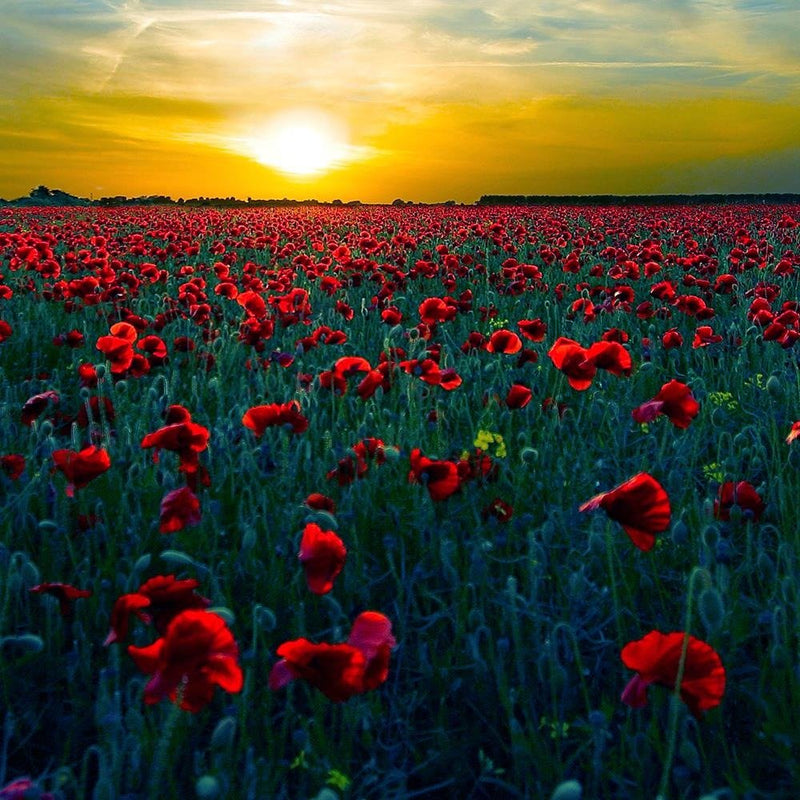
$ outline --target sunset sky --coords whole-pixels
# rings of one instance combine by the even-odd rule
[[[163,194],[182,196],[290,197],[390,202],[394,199],[473,202],[482,194],[682,193],[800,191],[800,17],[797,0],[489,0],[332,0],[213,1],[157,0],[0,0],[0,197],[19,197],[39,184],[85,196]]]

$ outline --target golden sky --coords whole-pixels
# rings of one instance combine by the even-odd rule
[[[394,199],[473,202],[482,194],[548,194],[800,191],[800,18],[796,0],[465,0],[253,0],[65,0],[1,0],[0,197],[18,197],[40,184],[85,196],[164,194],[179,196],[289,197],[390,202]]]

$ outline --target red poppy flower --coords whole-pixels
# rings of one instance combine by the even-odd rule
[[[501,328],[492,333],[485,347],[488,352],[494,352],[506,354],[513,354],[519,352],[522,348],[522,343],[520,337],[513,332],[506,329]]]
[[[695,717],[699,719],[704,711],[719,705],[725,691],[726,673],[719,656],[710,645],[692,636],[681,632],[664,634],[654,630],[641,639],[627,644],[620,653],[624,665],[638,672],[626,686],[621,697],[622,701],[633,708],[640,708],[647,704],[646,690],[651,683],[673,690],[676,684],[682,652],[686,645],[686,652],[680,686],[680,697]]]
[[[50,402],[58,404],[60,400],[59,395],[54,391],[47,391],[28,398],[23,405],[21,413],[21,422],[25,425],[30,426],[35,419],[42,413]]]
[[[25,459],[22,455],[16,454],[8,454],[0,456],[0,467],[8,476],[12,480],[17,480],[22,474],[25,468]]]
[[[730,511],[733,506],[739,507],[742,511],[744,516],[758,521],[766,506],[763,500],[753,485],[746,481],[733,482],[727,481],[720,486],[717,498],[714,502],[714,517],[726,521],[730,519]]]
[[[197,713],[211,701],[215,684],[229,692],[239,692],[243,685],[243,676],[238,661],[238,647],[224,619],[210,611],[188,610],[180,613],[170,622],[165,634],[150,646],[142,647],[129,646],[128,651],[141,671],[153,676],[144,688],[144,703],[153,704],[167,697],[185,710]]]
[[[180,460],[180,470],[191,474],[197,472],[199,467],[199,460],[198,455],[207,448],[210,435],[209,429],[191,421],[188,411],[181,406],[169,406],[166,420],[168,424],[142,438],[140,446],[144,448],[155,448],[153,459],[154,463],[158,463],[158,453],[160,449],[168,450],[176,453]]]
[[[9,323],[4,320],[0,320],[0,343],[1,343],[8,339],[12,334],[13,330]]]
[[[137,594],[150,600],[148,610],[151,615],[154,626],[160,635],[164,635],[169,624],[176,615],[183,611],[191,609],[203,609],[210,606],[210,600],[198,594],[195,590],[199,585],[197,579],[176,579],[174,575],[156,575],[143,583],[137,590]]]
[[[662,387],[653,399],[643,404],[632,411],[633,419],[638,423],[646,423],[652,421],[659,415],[664,413],[677,428],[686,429],[699,411],[699,404],[693,397],[690,389],[686,384],[673,379]]]
[[[74,329],[66,333],[55,336],[53,340],[53,344],[59,346],[63,346],[65,345],[72,348],[82,347],[86,341],[84,335],[80,330]]]
[[[457,465],[450,461],[432,459],[422,455],[420,448],[414,448],[410,454],[411,470],[409,474],[409,482],[425,484],[433,501],[444,500],[458,490],[460,483]]]
[[[539,318],[528,320],[518,320],[517,326],[523,336],[533,342],[540,342],[544,340],[547,330],[547,324]]]
[[[135,614],[141,620],[146,623],[151,622],[151,617],[142,610],[150,605],[150,599],[139,593],[128,593],[119,596],[112,607],[110,625],[110,630],[103,644],[105,646],[117,641],[121,641],[127,638],[131,614]]]
[[[377,688],[387,679],[391,649],[397,644],[391,632],[391,623],[384,615],[373,611],[361,613],[354,623],[347,643],[333,645],[325,643],[315,644],[304,638],[286,642],[278,648],[277,653],[281,658],[272,668],[269,678],[269,687],[273,690],[282,688],[295,679],[302,679],[318,689],[334,702],[342,702],[357,694]]]
[[[579,392],[588,389],[596,373],[597,368],[594,362],[588,358],[588,351],[575,341],[564,337],[559,337],[548,352],[554,366],[565,374],[571,387]]]
[[[74,610],[73,603],[76,599],[90,597],[93,593],[89,590],[85,590],[79,589],[69,584],[59,583],[43,583],[30,588],[30,592],[39,594],[44,593],[52,595],[58,599],[59,605],[59,610],[62,617],[68,618],[72,616]]]
[[[785,440],[787,444],[790,444],[797,439],[800,438],[800,420],[792,424],[790,431]]]
[[[489,505],[482,510],[481,515],[485,521],[489,516],[493,516],[501,522],[506,523],[513,517],[513,508],[511,505],[500,498],[495,498]]]
[[[439,374],[440,379],[438,384],[444,391],[451,391],[461,386],[463,381],[460,375],[456,372],[454,368],[447,368],[440,371]]]
[[[299,434],[308,429],[309,421],[300,411],[299,401],[293,400],[286,403],[280,404],[276,403],[252,407],[246,411],[242,418],[242,423],[253,431],[259,438],[263,434],[267,427],[288,425],[291,429],[293,434]]]
[[[79,382],[82,387],[94,388],[97,387],[99,379],[94,365],[89,363],[83,363],[78,366],[78,372]]]
[[[160,524],[159,531],[164,534],[182,530],[188,525],[196,525],[201,521],[200,505],[199,500],[194,493],[187,485],[169,492],[162,499],[160,505]]]
[[[25,800],[34,796],[40,800],[54,800],[54,794],[47,792],[40,792],[35,782],[28,778],[24,777],[15,780],[0,789],[0,800]]]
[[[683,338],[677,328],[671,328],[664,333],[661,338],[662,344],[665,350],[667,350],[681,347],[684,342]]]
[[[643,551],[649,551],[655,545],[655,535],[665,530],[669,524],[671,510],[668,496],[665,490],[653,477],[646,473],[640,473],[611,490],[597,495],[581,505],[579,511],[595,510],[602,507],[611,519],[618,521],[636,546]]]
[[[78,452],[66,449],[53,450],[52,457],[55,465],[54,469],[58,469],[64,474],[68,481],[66,489],[67,496],[72,497],[75,489],[83,488],[92,480],[110,468],[111,464],[109,455],[104,449],[91,445]]]
[[[605,370],[617,376],[629,376],[632,369],[632,362],[630,354],[618,341],[600,341],[591,345],[587,352],[587,359],[597,367]]]
[[[304,529],[300,545],[298,557],[305,571],[306,580],[309,590],[316,594],[324,594],[330,591],[336,578],[342,571],[345,561],[347,551],[341,538],[334,531],[324,531],[315,523],[308,523]]]
[[[449,304],[441,298],[435,297],[431,297],[423,300],[418,309],[421,322],[427,325],[432,325],[440,322],[449,321],[455,318],[457,311],[457,307]]]
[[[116,374],[123,373],[130,367],[134,356],[133,345],[138,335],[135,326],[125,322],[121,322],[111,326],[109,335],[99,337],[96,343],[96,349],[101,350],[111,364],[111,373]]]
[[[146,352],[151,366],[157,366],[163,364],[167,357],[167,350],[166,345],[162,339],[156,335],[152,334],[138,340],[136,344],[138,348]]]
[[[335,513],[335,504],[333,499],[321,493],[316,492],[308,495],[304,502],[309,508],[327,511],[331,513]]]
[[[513,383],[506,397],[506,405],[511,409],[521,409],[527,406],[532,397],[532,393],[529,388],[521,384]]]
[[[709,326],[698,326],[695,331],[692,346],[695,349],[706,346],[712,343],[717,343],[722,341],[722,336],[714,333],[712,328]]]

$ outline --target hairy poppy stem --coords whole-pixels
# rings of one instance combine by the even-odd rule
[[[614,556],[613,549],[614,545],[610,525],[607,524],[605,530],[605,539],[607,559],[611,584],[612,596],[617,637],[617,644],[618,648],[622,648],[624,642],[621,621],[621,609],[619,599],[619,594],[613,560]]]
[[[162,731],[153,759],[148,792],[149,800],[157,800],[164,796],[164,787],[161,779],[167,765],[171,740],[178,720],[181,716],[180,701],[182,692],[180,687],[175,702],[172,706]]]
[[[666,800],[671,770],[676,748],[678,721],[681,710],[680,692],[689,644],[695,586],[698,580],[710,585],[710,578],[708,572],[700,567],[695,567],[689,576],[687,603],[684,625],[684,634],[673,693],[673,700],[670,712],[667,740],[668,747],[656,800]]]

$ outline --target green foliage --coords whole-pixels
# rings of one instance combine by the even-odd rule
[[[0,782],[35,774],[63,798],[172,796],[301,798],[510,797],[655,797],[667,751],[664,732],[674,723],[678,740],[669,777],[671,798],[722,795],[786,798],[799,787],[798,581],[800,468],[784,438],[799,410],[797,353],[761,339],[727,295],[715,298],[715,330],[738,329],[743,346],[690,347],[694,321],[684,315],[644,320],[618,310],[584,321],[550,293],[503,294],[481,273],[458,278],[452,296],[472,288],[474,309],[438,326],[442,368],[454,366],[465,382],[451,393],[398,371],[390,390],[361,401],[352,384],[345,395],[298,387],[298,372],[318,375],[342,355],[362,355],[373,364],[391,347],[404,347],[409,358],[423,358],[428,344],[414,330],[419,302],[442,287],[420,275],[393,297],[405,320],[391,328],[366,311],[345,324],[329,297],[301,272],[295,283],[312,294],[313,324],[345,329],[348,342],[298,352],[296,341],[309,332],[303,324],[276,328],[263,355],[237,341],[242,309],[233,300],[223,305],[211,344],[191,319],[171,321],[162,337],[187,336],[216,360],[208,374],[185,352],[144,376],[115,382],[107,371],[94,394],[112,399],[116,416],[96,429],[112,458],[112,469],[67,498],[63,475],[51,473],[51,451],[83,442],[87,432],[38,419],[29,429],[17,421],[26,398],[51,388],[61,395],[59,409],[74,414],[85,400],[75,376],[78,363],[102,360],[93,343],[107,332],[113,304],[70,312],[21,290],[0,311],[18,333],[0,344],[0,453],[20,452],[28,464],[19,482],[0,472],[0,715],[3,719]],[[103,647],[114,601],[154,574],[197,578],[200,591],[231,624],[246,679],[238,695],[217,691],[210,706],[194,715],[141,701],[146,681],[120,644]],[[695,630],[720,653],[729,678],[725,699],[699,722],[671,710],[668,690],[651,687],[647,708],[630,710],[618,698],[630,674],[619,659],[620,646],[652,630],[679,631],[685,618],[690,573],[701,566],[708,583],[695,595]],[[356,614],[368,608],[389,616],[397,642],[384,686],[336,705],[299,680],[277,693],[266,686],[277,648],[285,640],[343,641]],[[176,454],[162,451],[157,464],[140,443],[176,402],[211,431],[200,524],[166,536],[159,533],[159,504],[165,492],[183,484]],[[645,554],[602,514],[579,514],[578,504],[641,471],[652,472],[669,492],[672,528]],[[549,346],[562,334],[588,345],[613,325],[628,331],[635,369],[627,379],[600,371],[588,391],[574,392],[546,357]],[[497,466],[496,477],[476,479],[441,504],[432,501],[424,485],[408,483],[409,451],[416,446],[427,456],[455,460],[479,447]],[[300,532],[311,520],[343,537],[348,559],[331,595],[311,595],[296,558]],[[537,315],[549,324],[546,342],[531,344],[539,360],[517,367],[514,355],[459,352],[471,330],[490,331]],[[629,413],[673,377],[688,382],[702,409],[687,430],[677,430],[664,416],[638,426]],[[714,520],[710,511],[720,482],[747,479],[768,503],[762,520]],[[474,253],[496,275],[508,254],[487,240],[458,237],[459,221],[408,248],[406,270],[441,240],[457,253]],[[249,406],[297,399],[311,426],[303,435],[271,427],[259,439],[240,422]],[[365,436],[396,446],[360,480],[341,486],[325,476]],[[143,285],[131,302],[133,312],[151,320],[178,291],[177,260],[166,260],[167,284]],[[27,591],[42,581],[64,581],[93,591],[63,620],[54,601]],[[268,217],[241,217],[278,235],[275,253],[243,248],[239,258],[288,268],[294,255],[278,255],[294,234]],[[540,265],[548,283],[591,281],[588,262],[573,276],[541,262],[539,245],[521,239],[516,259]],[[209,244],[235,223],[226,215],[213,220],[193,265],[214,263]],[[515,380],[533,388],[533,402],[513,412],[500,401]],[[369,309],[377,287],[366,280],[345,290],[351,308]],[[77,351],[50,345],[54,336],[78,325],[87,344]],[[245,367],[273,350],[298,355],[293,366]],[[656,344],[661,332],[675,325],[684,333],[685,347],[667,352]],[[302,502],[313,491],[332,495],[336,513],[308,509]],[[765,277],[759,269],[738,274],[740,300]],[[514,505],[507,523],[483,511],[497,497]],[[130,644],[151,644],[151,631],[133,619]],[[625,244],[610,223],[600,244]],[[481,321],[477,309],[492,302],[499,316]],[[783,280],[786,299],[798,296],[795,276]],[[642,225],[642,240],[653,231],[658,211]],[[649,282],[641,280],[636,301],[648,299]],[[644,359],[642,338],[652,339],[650,361]],[[115,237],[136,232],[121,221]],[[565,217],[565,228],[581,227],[580,219]],[[206,269],[210,298],[217,279]]]

